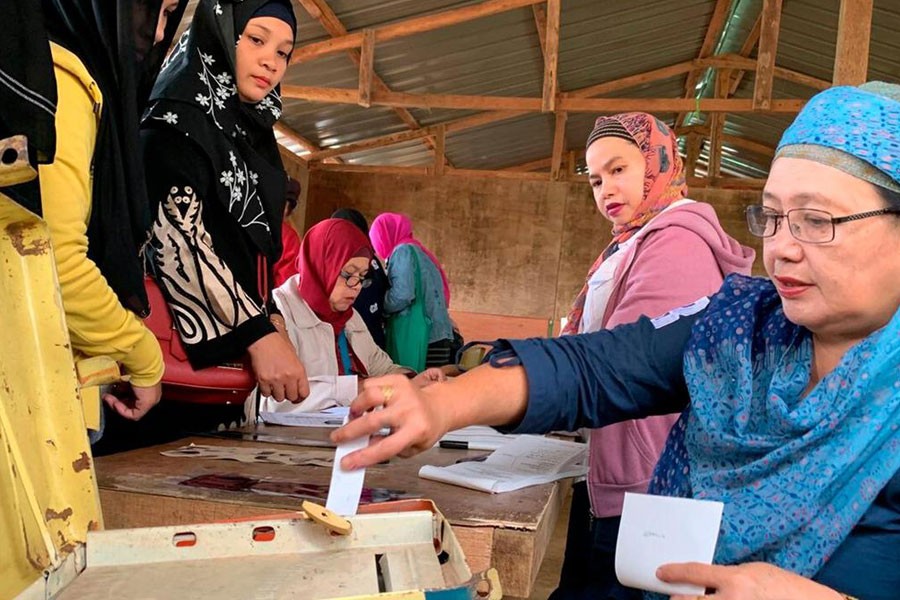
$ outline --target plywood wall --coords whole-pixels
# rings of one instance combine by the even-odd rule
[[[413,219],[415,235],[440,258],[449,276],[453,294],[451,307],[457,311],[547,319],[565,315],[593,260],[610,240],[610,225],[598,215],[587,183],[528,181],[488,178],[433,177],[368,173],[353,173],[312,170],[309,175],[306,220],[307,227],[329,216],[336,208],[355,207],[371,220],[381,212],[403,212]],[[758,192],[708,190],[693,195],[718,207],[726,230],[746,244],[748,239],[743,219],[743,206],[758,200]]]

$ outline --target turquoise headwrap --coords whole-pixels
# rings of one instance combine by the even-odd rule
[[[776,159],[780,157],[804,158],[828,165],[881,187],[900,192],[900,85],[871,81],[859,87],[834,87],[819,93],[810,100],[784,134],[776,151]]]

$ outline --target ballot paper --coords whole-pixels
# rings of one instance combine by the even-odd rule
[[[338,406],[315,412],[266,412],[260,413],[260,417],[265,423],[276,425],[302,427],[331,427],[336,428],[342,425],[346,416],[349,414],[349,407],[345,406]]]
[[[564,478],[581,476],[587,473],[587,445],[532,435],[522,435],[495,450],[484,462],[463,462],[445,467],[426,465],[419,470],[420,477],[439,481],[490,493],[507,492],[525,487],[547,483]]]
[[[615,569],[618,580],[625,586],[667,594],[704,595],[705,588],[690,584],[671,584],[660,581],[655,574],[659,566],[670,563],[699,562],[711,565],[718,537],[724,505],[720,502],[630,493],[626,493],[616,546]]]
[[[341,461],[348,453],[364,448],[368,445],[369,435],[346,442],[337,446],[335,453],[329,490],[326,504],[326,508],[342,516],[356,516],[362,492],[365,474],[365,469],[359,469],[351,471],[346,470],[341,467]],[[344,424],[349,420],[349,416],[344,418]]]

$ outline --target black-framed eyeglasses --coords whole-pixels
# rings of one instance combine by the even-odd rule
[[[339,276],[343,279],[349,288],[353,289],[359,286],[364,289],[369,287],[372,283],[372,279],[367,276],[369,275],[362,276],[341,271]]]
[[[835,236],[835,225],[887,214],[900,214],[900,210],[890,208],[868,211],[840,217],[835,217],[825,210],[802,208],[792,209],[784,213],[780,213],[770,208],[760,205],[751,205],[746,208],[746,217],[749,230],[752,235],[763,238],[774,236],[777,232],[780,224],[783,219],[788,222],[788,229],[793,237],[799,241],[807,243],[818,244],[827,243],[833,241]]]

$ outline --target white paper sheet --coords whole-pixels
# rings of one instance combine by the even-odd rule
[[[671,584],[660,581],[655,574],[659,566],[670,563],[699,562],[711,565],[718,537],[724,505],[720,502],[639,494],[626,493],[616,547],[615,568],[618,579],[624,585],[645,590],[668,594],[703,595],[705,591],[702,587],[688,584]]]
[[[349,414],[349,407],[345,406],[337,406],[317,412],[264,412],[260,413],[260,417],[265,423],[270,424],[286,426],[305,427],[331,427],[336,428],[342,425],[346,416]]]
[[[341,461],[343,457],[352,452],[367,447],[369,440],[369,436],[357,438],[341,444],[336,448],[329,490],[325,507],[342,516],[352,516],[357,513],[362,491],[365,475],[365,469],[350,471],[344,470],[341,466]],[[344,422],[350,419],[345,417]]]
[[[565,478],[584,475],[587,471],[587,445],[531,435],[521,435],[495,451],[483,462],[464,462],[444,467],[425,465],[418,471],[421,477],[492,493],[506,492],[529,486],[542,484]]]

